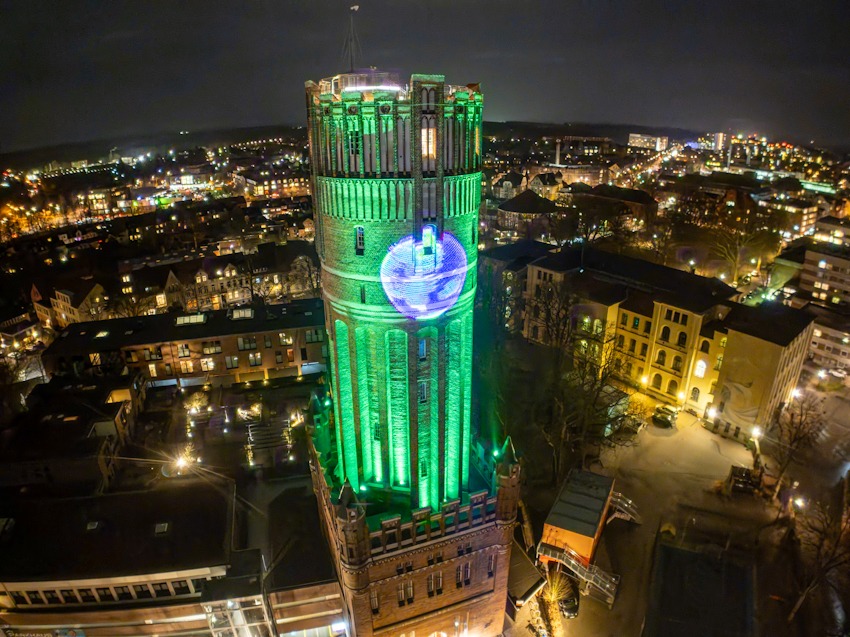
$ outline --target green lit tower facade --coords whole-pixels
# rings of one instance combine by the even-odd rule
[[[370,70],[340,75],[306,85],[315,215],[331,358],[330,372],[333,403],[337,479],[349,482],[355,492],[391,491],[408,497],[411,508],[439,508],[441,503],[459,498],[469,490],[473,303],[476,289],[477,232],[480,197],[483,98],[477,86],[449,86],[442,75],[414,75],[403,85],[395,74]]]

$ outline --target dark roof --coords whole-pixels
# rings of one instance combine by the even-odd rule
[[[850,333],[850,314],[830,307],[825,307],[809,303],[802,309],[813,317],[816,324],[819,326],[847,333]]]
[[[828,255],[847,260],[850,260],[850,246],[841,245],[837,244],[812,241],[808,243],[807,249],[807,253],[810,252],[814,254]]]
[[[513,171],[511,171],[502,176],[496,183],[496,185],[502,185],[506,182],[511,183],[515,187],[519,186],[524,178],[523,175]]]
[[[610,281],[595,275],[592,271],[580,270],[569,275],[571,289],[581,298],[607,306],[622,302],[629,296],[629,289],[625,284]]]
[[[784,346],[788,345],[814,321],[814,317],[802,310],[794,309],[776,302],[767,302],[755,307],[742,305],[737,303],[731,304],[729,312],[722,322],[727,328]]]
[[[788,247],[787,247],[777,256],[775,260],[781,260],[802,265],[805,260],[805,256],[806,252],[810,246],[811,242],[808,238],[804,238],[791,243]]]
[[[528,214],[546,214],[554,212],[557,208],[555,203],[538,195],[533,190],[526,190],[498,206],[500,211]]]
[[[667,303],[696,312],[701,312],[738,294],[736,290],[715,278],[707,278],[681,270],[589,247],[569,247],[558,253],[546,255],[533,264],[555,271],[564,272],[581,268],[590,270],[626,284],[652,293],[652,300]]]
[[[657,203],[653,197],[646,192],[642,190],[622,188],[605,184],[599,184],[591,189],[590,194],[597,196],[651,206]]]
[[[206,319],[200,323],[177,325],[177,317],[197,315],[182,313],[170,313],[70,324],[44,352],[45,356],[64,356],[115,351],[127,346],[135,346],[170,342],[176,340],[192,340],[247,333],[262,332],[309,327],[320,327],[324,325],[324,312],[322,299],[302,299],[285,304],[253,306],[253,318],[232,319],[233,310],[221,310],[202,312]]]
[[[55,289],[68,295],[76,303],[83,301],[91,292],[98,283],[92,276],[76,277],[70,276],[65,278],[54,286]]]
[[[634,288],[629,288],[626,298],[621,305],[622,309],[645,316],[653,316],[654,308],[654,298],[652,294],[642,290]]]
[[[330,555],[330,551],[321,528],[316,498],[311,489],[305,486],[286,489],[269,504],[269,527],[271,558],[271,571],[266,581],[270,591],[289,589],[311,584],[336,581],[335,572]]]
[[[128,492],[82,498],[54,499],[22,499],[0,502],[0,517],[14,519],[14,528],[0,540],[0,578],[7,581],[75,579],[135,575],[225,565],[229,560],[231,493],[223,494],[219,485],[180,481],[145,492]],[[155,525],[168,522],[168,530],[160,536],[155,534]],[[87,524],[99,522],[97,529],[87,531]]]
[[[850,219],[846,218],[842,218],[836,217],[832,215],[826,215],[817,219],[816,224],[836,225],[842,227],[850,227]]]
[[[549,186],[556,186],[560,184],[560,175],[556,173],[547,172],[536,175],[534,179],[538,180],[542,185]]]
[[[122,406],[121,402],[106,403],[112,390],[128,388],[130,379],[100,378],[84,383],[78,381],[70,382],[65,377],[54,377],[49,383],[36,385],[27,398],[28,411],[17,418],[0,436],[0,460],[9,462],[30,460],[43,461],[59,458],[78,458],[93,455],[103,443],[103,438],[94,435],[93,428],[96,423],[114,419]]]
[[[538,258],[544,256],[557,248],[553,245],[529,239],[522,239],[515,242],[497,246],[483,251],[479,254],[479,258],[487,258],[508,263],[520,258],[525,258],[529,257]]]
[[[602,517],[609,495],[613,488],[614,479],[585,471],[571,470],[544,524],[594,538],[599,527],[603,522]]]
[[[514,540],[512,544],[508,580],[508,594],[514,600],[526,601],[544,585],[546,580],[541,572],[521,546]]]

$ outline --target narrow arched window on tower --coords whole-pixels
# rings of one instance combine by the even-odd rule
[[[356,255],[361,256],[364,254],[365,248],[365,237],[364,228],[361,226],[355,226],[355,251]]]

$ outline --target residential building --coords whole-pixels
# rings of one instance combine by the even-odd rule
[[[850,219],[827,215],[816,220],[814,227],[814,234],[813,238],[818,242],[822,242],[845,246],[850,246]]]
[[[759,199],[758,204],[760,208],[768,213],[779,213],[787,218],[783,226],[783,236],[787,239],[794,239],[809,234],[814,231],[816,222],[821,213],[817,202],[799,198],[771,197],[766,199]]]
[[[651,149],[657,151],[663,151],[667,149],[669,144],[668,138],[663,136],[654,136],[635,133],[630,133],[628,143],[630,147]]]
[[[233,178],[235,186],[251,197],[287,197],[304,195],[309,193],[309,176],[294,174],[290,171],[283,171],[265,167],[235,172]]]
[[[64,277],[53,286],[49,284],[34,284],[31,291],[31,297],[38,319],[45,328],[61,329],[72,323],[91,320],[102,316],[107,306],[106,290],[91,274],[76,278]]]
[[[843,311],[828,307],[823,307],[814,303],[810,303],[805,306],[805,311],[814,317],[815,324],[809,351],[809,358],[816,365],[825,370],[836,369],[844,369],[850,367],[850,315]]]
[[[810,296],[813,302],[837,308],[847,308],[850,303],[850,248],[845,246],[826,243],[812,243],[807,247],[800,277],[799,291]]]
[[[798,379],[813,330],[812,317],[801,311],[773,303],[752,309],[736,303],[737,291],[716,279],[710,279],[676,269],[589,248],[569,249],[537,259],[529,264],[525,306],[524,337],[545,344],[551,340],[545,314],[545,297],[563,290],[577,296],[573,314],[576,346],[592,353],[600,349],[603,341],[613,340],[621,366],[621,379],[658,399],[694,412],[717,424],[721,433],[745,442],[754,426],[765,426],[778,406],[787,401]]]
[[[558,173],[548,172],[541,172],[534,176],[530,181],[529,188],[531,190],[541,197],[554,201],[558,196],[558,192],[561,186],[561,178]]]
[[[119,378],[100,378],[76,379],[54,377],[49,383],[36,385],[27,398],[27,412],[18,416],[5,431],[0,448],[0,486],[40,490],[59,489],[72,492],[99,493],[108,488],[114,479],[121,453],[132,433],[145,396],[145,387],[139,375]]]
[[[715,364],[719,369],[718,384],[706,416],[713,422],[713,430],[736,439],[746,441],[752,437],[755,426],[765,431],[778,415],[780,409],[793,398],[802,366],[809,350],[814,329],[813,318],[806,313],[777,303],[768,303],[755,307],[735,304],[718,323],[705,325],[701,334],[725,345]]]
[[[251,303],[255,296],[270,302],[279,302],[285,298],[317,296],[320,283],[318,260],[313,243],[304,241],[290,241],[281,245],[267,241],[256,246],[253,252],[232,252],[218,256],[212,256],[125,268],[121,272],[121,300],[113,304],[115,316],[123,316],[162,312],[177,307],[192,311],[217,310]]]
[[[327,354],[322,303],[317,299],[306,299],[278,305],[259,305],[197,313],[170,313],[73,324],[62,331],[42,355],[45,370],[52,374],[81,376],[92,370],[119,372],[125,367],[138,371],[150,385],[224,384],[306,374],[324,370]]]
[[[527,181],[525,177],[519,173],[511,171],[498,178],[493,187],[493,196],[499,199],[504,200],[511,199],[527,188]]]
[[[608,167],[604,165],[594,164],[582,164],[578,165],[568,165],[560,167],[559,170],[562,176],[562,184],[566,186],[578,182],[585,184],[592,187],[608,182],[609,177],[608,172]]]
[[[442,75],[414,75],[404,84],[394,74],[374,71],[341,75],[306,84],[318,251],[322,262],[325,314],[332,361],[329,392],[315,410],[313,477],[323,523],[341,581],[350,635],[357,637],[409,635],[471,634],[494,637],[503,631],[512,536],[519,486],[519,470],[510,446],[494,449],[499,464],[484,477],[471,460],[474,447],[471,424],[472,324],[475,295],[481,177],[481,132],[483,97],[477,85],[449,86]],[[345,147],[333,141],[345,138]]]

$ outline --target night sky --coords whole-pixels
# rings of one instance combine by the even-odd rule
[[[486,120],[601,122],[685,127],[690,129],[756,131],[824,144],[850,144],[850,3],[846,0],[669,0],[451,1],[361,0],[357,17],[365,64],[404,72],[443,72],[451,83],[481,82],[485,97]],[[340,57],[350,2],[316,0],[166,1],[0,0],[0,151],[143,133],[304,122],[303,82],[345,70]]]

